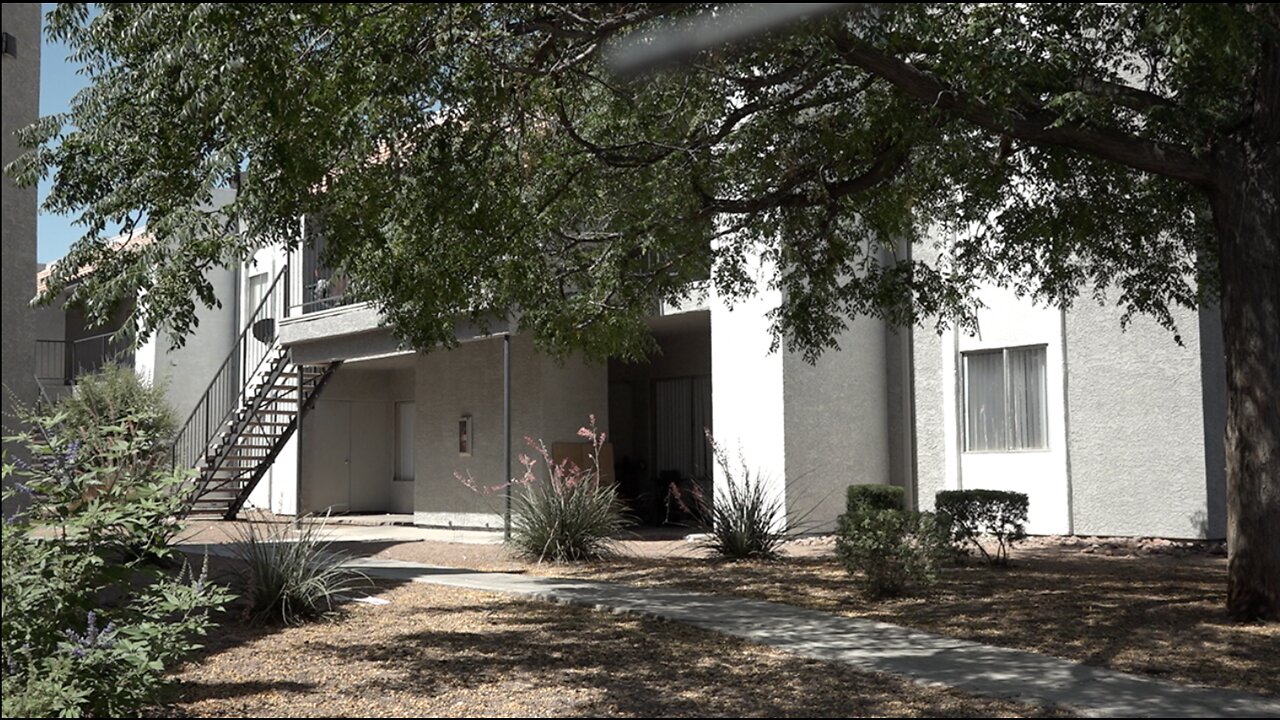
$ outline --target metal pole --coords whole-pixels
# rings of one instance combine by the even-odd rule
[[[511,540],[511,515],[512,491],[511,484],[512,476],[511,387],[511,365],[510,332],[503,335],[503,409],[505,470],[506,474],[505,495],[504,539]]]
[[[294,527],[300,530],[302,525],[303,505],[302,449],[303,445],[303,405],[305,397],[303,378],[303,369],[301,365],[295,365],[297,376],[296,390],[297,394],[297,404],[295,418],[295,425],[296,447],[294,468],[295,472],[295,498]],[[285,361],[290,362],[291,358]]]

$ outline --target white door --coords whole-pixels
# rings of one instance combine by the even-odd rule
[[[322,514],[327,510],[335,512],[347,512],[351,510],[350,454],[351,444],[351,402],[320,399],[304,421],[303,485],[304,507],[310,511]]]
[[[352,433],[349,437],[350,449],[350,511],[356,512],[386,513],[390,505],[391,480],[393,471],[392,445],[393,431],[390,409],[385,402],[372,402],[350,401],[350,425]]]
[[[392,513],[412,513],[414,509],[415,469],[415,457],[414,453],[416,404],[412,402],[399,402],[394,405],[396,409],[395,446],[395,459],[394,478],[392,490]]]

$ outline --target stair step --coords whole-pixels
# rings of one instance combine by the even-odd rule
[[[234,517],[261,475],[267,463],[273,461],[281,439],[295,429],[302,413],[313,407],[314,400],[339,364],[281,366],[288,362],[288,350],[278,345],[270,351],[264,370],[245,387],[242,401],[225,426],[216,431],[198,470],[199,476],[194,485],[195,497],[187,506],[186,515],[202,517]]]
[[[236,419],[244,419],[247,415],[255,413],[268,414],[279,414],[292,412],[297,404],[296,398],[284,398],[275,400],[266,401],[256,406],[256,408],[244,408],[237,410]]]
[[[265,454],[264,456],[239,457],[231,457],[224,459],[223,463],[217,469],[218,472],[229,472],[242,474],[252,470],[266,458]],[[213,466],[207,466],[207,470],[211,470]]]
[[[216,493],[231,494],[236,494],[243,488],[244,482],[240,481],[234,481],[224,482],[214,481],[197,488],[198,494],[202,497],[208,497]]]

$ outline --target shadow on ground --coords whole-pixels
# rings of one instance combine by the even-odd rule
[[[306,714],[323,705],[327,714],[403,715],[722,716],[841,717],[874,715],[979,716],[1046,711],[996,699],[978,698],[955,691],[921,686],[889,676],[858,671],[839,663],[804,659],[772,649],[677,624],[443,588],[420,586],[388,592],[393,605],[363,609],[335,626],[298,628],[227,651],[184,675],[182,711],[198,714]],[[228,698],[226,675],[247,674],[270,689],[261,692],[248,685],[242,694]]]

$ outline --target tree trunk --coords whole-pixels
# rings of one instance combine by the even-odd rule
[[[1221,189],[1211,197],[1218,240],[1227,392],[1226,450],[1227,522],[1229,565],[1227,610],[1234,620],[1280,619],[1280,208],[1280,150],[1274,145],[1245,143],[1235,148],[1224,166],[1233,170],[1219,174]]]

